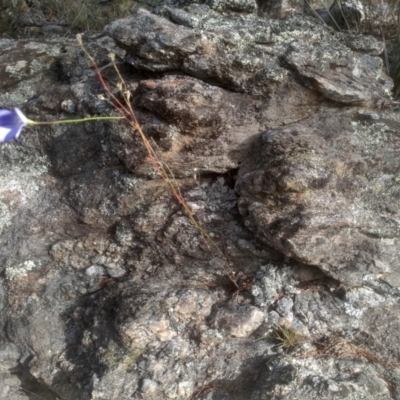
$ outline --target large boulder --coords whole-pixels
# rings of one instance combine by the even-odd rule
[[[384,278],[388,283],[400,273],[399,254],[400,226],[398,222],[398,200],[397,171],[400,166],[397,151],[397,133],[400,121],[396,113],[378,114],[374,112],[357,111],[320,115],[306,121],[266,131],[261,135],[251,154],[241,166],[236,187],[239,198],[239,208],[248,227],[256,233],[257,237],[287,255],[308,264],[317,265],[334,278],[351,286],[361,285],[364,280]]]
[[[141,9],[128,18],[112,22],[104,29],[118,45],[127,51],[126,60],[136,68],[155,72],[180,71],[207,82],[214,81],[223,87],[234,91],[273,97],[277,90],[292,80],[290,72],[294,71],[302,81],[327,99],[348,104],[372,104],[382,97],[387,97],[391,85],[382,75],[382,60],[355,53],[349,49],[340,37],[332,37],[331,33],[314,21],[297,15],[289,18],[284,22],[277,20],[270,20],[251,15],[237,15],[221,16],[206,6],[192,5],[180,10],[179,19],[175,16],[176,10],[166,7],[158,9],[157,13],[168,17],[168,19]]]

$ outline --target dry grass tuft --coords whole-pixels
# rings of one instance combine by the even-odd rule
[[[22,32],[24,28],[45,25],[50,23],[62,26],[68,29],[68,33],[73,33],[90,30],[101,30],[105,25],[114,20],[129,15],[137,5],[134,0],[114,0],[101,3],[97,0],[42,0],[39,2],[32,2],[29,8],[24,0],[15,0],[2,7],[0,2],[0,36],[18,37]]]
[[[24,0],[15,0],[8,3],[3,4],[0,0],[0,37],[3,35],[10,37],[17,37],[20,26],[23,24],[23,15],[29,10]]]
[[[319,341],[313,342],[316,348],[302,355],[302,357],[324,357],[328,356],[340,359],[361,359],[374,364],[378,364],[385,367],[392,368],[399,367],[400,363],[387,363],[375,354],[359,345],[336,335],[325,337]]]
[[[287,325],[279,324],[272,328],[273,332],[272,335],[273,339],[278,342],[278,346],[286,350],[291,350],[298,346],[301,343],[305,341],[305,337],[291,325]]]
[[[134,0],[115,0],[100,5],[98,0],[71,0],[67,1],[63,0],[42,0],[39,8],[36,12],[42,15],[47,20],[53,21],[60,24],[68,26],[72,31],[95,30],[101,29],[108,23],[115,19],[127,16],[132,11],[135,6]]]

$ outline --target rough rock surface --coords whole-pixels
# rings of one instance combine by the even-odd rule
[[[114,39],[119,46],[127,50],[126,60],[135,67],[155,72],[180,71],[207,82],[213,81],[232,91],[273,97],[279,89],[293,79],[292,72],[307,85],[328,99],[339,103],[352,104],[372,104],[390,90],[390,84],[380,79],[382,72],[382,60],[367,55],[354,53],[344,44],[339,35],[332,37],[332,33],[310,19],[297,15],[292,16],[284,21],[260,18],[253,15],[234,15],[222,16],[205,6],[194,4],[185,8],[180,14],[187,14],[183,22],[175,18],[169,7],[160,7],[157,11],[162,17],[145,10],[139,10],[129,18],[115,21],[106,27],[105,31]],[[370,43],[376,42],[373,38],[369,38]],[[168,21],[165,16],[169,17],[173,21]]]
[[[377,40],[325,29],[309,17],[295,15],[279,20],[260,17],[253,1],[214,1],[207,4],[168,1],[152,12],[139,9],[132,17],[111,23],[102,34],[84,35],[84,42],[102,70],[105,80],[115,91],[118,78],[106,55],[113,50],[129,91],[137,117],[162,160],[168,163],[192,212],[224,254],[209,248],[153,167],[135,130],[123,121],[25,127],[20,139],[0,146],[0,228],[0,399],[20,400],[42,398],[47,400],[208,399],[400,399],[399,308],[400,284],[398,206],[398,136],[400,120],[390,103],[391,81],[382,70]],[[66,38],[44,42],[0,40],[1,108],[19,106],[32,119],[47,121],[117,113],[97,95],[105,93],[79,46]]]
[[[328,23],[332,26],[342,29],[349,29],[354,28],[365,18],[364,7],[362,1],[358,0],[335,0],[331,7],[329,9],[330,15],[330,19]]]
[[[396,112],[383,115],[377,113],[361,110],[318,115],[304,122],[264,132],[254,146],[253,157],[241,166],[236,186],[241,214],[246,216],[245,225],[257,233],[257,237],[288,256],[293,257],[305,263],[321,267],[337,280],[353,285],[360,285],[364,279],[372,280],[384,276],[389,283],[398,272],[399,247],[397,243],[400,232],[398,202],[399,187],[396,178],[399,167],[398,136],[400,120]]]

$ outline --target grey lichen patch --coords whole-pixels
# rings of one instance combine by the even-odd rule
[[[8,280],[12,280],[19,277],[28,275],[28,272],[32,270],[37,266],[40,266],[40,262],[36,265],[34,261],[30,260],[28,260],[16,266],[11,266],[6,268],[6,275]]]
[[[360,178],[364,176],[365,186],[357,195],[354,199],[353,213],[355,223],[364,232],[368,234],[383,238],[397,238],[400,234],[400,225],[396,214],[399,209],[396,201],[386,204],[388,198],[397,199],[400,193],[400,177],[396,169],[388,170],[378,174],[371,172],[371,169],[366,166]],[[351,143],[356,146],[362,143],[363,146],[362,155],[365,159],[366,163],[370,163],[387,143],[392,143],[396,138],[397,134],[383,122],[378,122],[370,124],[355,121],[351,124],[355,132]],[[386,163],[395,162],[398,156],[396,150],[386,153],[387,158]],[[385,246],[387,242],[381,242],[381,246]],[[379,214],[375,214],[378,210]]]
[[[25,69],[27,65],[27,62],[24,60],[18,60],[14,65],[10,65],[6,67],[6,72],[10,73],[10,75],[15,76],[19,76],[17,75],[21,72],[20,71]]]
[[[312,43],[299,41],[292,42],[289,49],[292,55],[287,59],[291,61],[298,67],[305,66],[311,66],[320,68],[323,71],[331,66],[338,67],[346,67],[354,61],[354,55],[351,50],[338,43],[326,43],[316,46]]]
[[[201,211],[209,213],[208,218],[212,219],[216,217],[213,213],[220,211],[230,211],[236,207],[237,201],[237,197],[232,189],[229,188],[226,184],[224,178],[220,177],[217,181],[211,184],[209,183],[203,183],[186,194],[188,200],[188,204],[194,213]]]
[[[229,10],[234,11],[252,13],[257,9],[257,5],[256,1],[252,0],[212,0],[208,3],[212,9],[220,12]]]
[[[344,307],[345,313],[358,319],[361,318],[364,313],[371,308],[375,308],[383,304],[387,304],[389,299],[385,296],[377,293],[369,287],[365,287],[363,288],[356,288],[347,292],[345,298]]]
[[[299,29],[300,30],[287,31],[283,31],[278,34],[275,34],[273,37],[274,42],[278,43],[276,44],[282,43],[286,43],[296,38],[304,38],[304,34],[308,34],[309,38],[313,40],[314,41],[319,41],[324,40],[325,36],[324,32],[309,32]]]
[[[373,55],[374,56],[379,56],[384,50],[385,46],[383,42],[379,41],[374,37],[365,35],[358,32],[338,32],[337,35],[340,38],[342,38],[343,42],[349,47],[354,50]]]
[[[56,57],[61,54],[62,43],[45,43],[29,42],[24,44],[15,46],[0,54],[0,74],[4,77],[0,83],[1,94],[0,95],[0,105],[5,106],[10,106],[21,105],[33,96],[51,84],[57,79],[56,73],[52,71],[52,66],[56,60]]]
[[[381,142],[388,139],[387,133],[391,132],[388,127],[385,123],[381,122],[374,123],[370,124],[359,123],[355,121],[351,124],[354,129],[354,140],[355,145],[358,138],[364,145],[364,153],[367,155],[373,155]]]
[[[24,49],[27,50],[34,50],[39,54],[45,54],[49,56],[56,56],[60,54],[63,47],[63,43],[47,43],[33,42],[29,41],[24,45]]]
[[[254,297],[255,304],[260,307],[267,307],[274,303],[277,297],[287,294],[292,294],[299,291],[295,287],[298,283],[293,275],[293,271],[289,266],[285,265],[281,267],[271,264],[260,266],[256,276],[256,282],[250,288],[251,292]]]
[[[35,158],[19,153],[12,142],[0,148],[0,157],[4,160],[12,158],[14,162],[8,163],[7,167],[2,166],[2,173],[0,179],[0,231],[10,224],[11,220],[18,211],[19,207],[27,206],[35,196],[43,185],[40,177],[47,172],[50,164],[47,157],[36,156]],[[20,157],[26,157],[22,164]]]

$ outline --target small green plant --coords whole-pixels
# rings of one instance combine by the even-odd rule
[[[298,346],[298,345],[304,341],[304,336],[292,326],[288,325],[278,324],[272,328],[272,336],[274,340],[278,342],[278,346],[287,350],[291,350]]]

